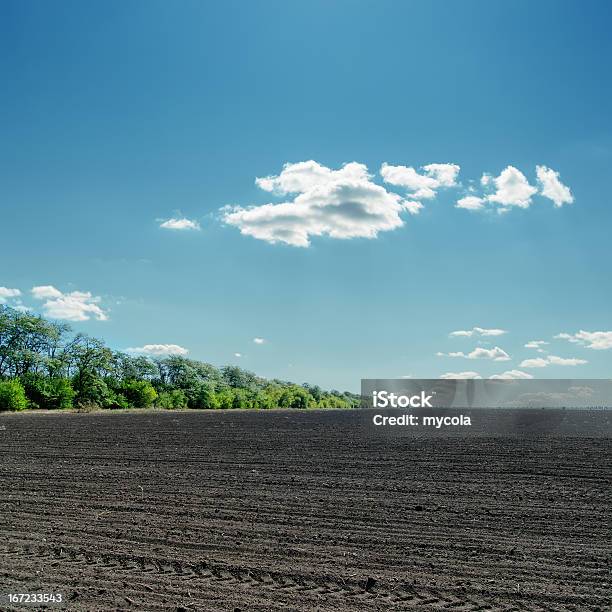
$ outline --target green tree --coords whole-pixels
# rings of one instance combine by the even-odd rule
[[[214,409],[219,408],[219,400],[216,393],[209,385],[203,384],[197,390],[189,401],[189,408],[206,409]]]
[[[25,409],[28,404],[23,385],[16,379],[12,379],[8,380],[0,380],[0,411],[17,411]]]
[[[305,409],[310,407],[313,403],[312,396],[302,387],[295,385],[293,385],[285,389],[284,389],[279,399],[279,407],[288,408]]]
[[[254,390],[262,386],[263,381],[253,373],[235,366],[224,366],[221,370],[223,381],[229,386],[233,388],[239,388],[243,389]]]

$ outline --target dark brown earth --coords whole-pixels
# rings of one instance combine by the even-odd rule
[[[611,607],[611,439],[600,434],[561,437],[559,433],[514,435],[374,437],[364,428],[357,412],[235,412],[160,412],[93,414],[0,414],[0,592],[2,609],[25,609],[7,604],[6,593],[62,593],[69,610],[347,610],[432,609],[467,610],[603,610]]]

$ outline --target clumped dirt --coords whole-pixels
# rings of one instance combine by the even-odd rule
[[[454,610],[602,610],[611,608],[611,444],[608,436],[508,435],[470,437],[433,435],[399,437],[371,436],[356,412],[169,412],[94,414],[21,414],[0,416],[0,594],[28,592],[63,593],[68,610],[209,610],[213,611],[445,609]]]

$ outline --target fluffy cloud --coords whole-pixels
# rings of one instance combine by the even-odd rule
[[[570,342],[580,344],[592,349],[599,350],[604,350],[612,348],[612,331],[604,331],[590,332],[581,330],[575,334],[561,333],[555,336],[556,339],[565,339]]]
[[[478,327],[474,327],[470,330],[460,330],[454,331],[449,334],[452,337],[461,337],[484,336],[499,336],[507,333],[506,330],[491,328],[493,329],[489,329]]]
[[[549,363],[546,358],[531,358],[522,361],[519,365],[519,367],[528,368],[539,368],[546,367]]]
[[[505,206],[517,206],[521,208],[528,208],[531,203],[532,196],[537,192],[537,188],[533,187],[522,172],[513,166],[509,165],[502,171],[498,177],[490,177],[485,180],[486,174],[481,180],[482,185],[486,185],[492,182],[496,189],[495,193],[488,195],[487,200]]]
[[[435,198],[439,189],[461,186],[457,181],[461,166],[451,163],[432,163],[419,168],[383,163],[380,169],[380,175],[385,184],[403,188],[407,192],[403,197],[374,182],[365,165],[357,162],[348,163],[334,170],[313,160],[294,163],[286,163],[279,174],[256,178],[255,183],[262,190],[283,198],[285,201],[249,206],[227,206],[221,209],[221,216],[224,222],[238,228],[241,233],[273,244],[282,243],[299,247],[309,247],[312,236],[328,236],[335,239],[374,238],[381,232],[396,229],[404,224],[401,214],[405,212],[416,216],[423,208],[422,200]],[[539,189],[530,184],[522,172],[509,164],[497,177],[484,172],[481,178],[482,193],[478,194],[474,185],[467,186],[467,194],[456,201],[455,208],[473,211],[495,208],[501,213],[509,211],[513,207],[528,208]],[[541,195],[551,199],[557,207],[574,200],[569,188],[560,182],[558,173],[544,166],[537,166],[536,170]],[[172,229],[201,229],[196,222],[185,219],[170,219],[162,223],[161,227]]]
[[[496,178],[487,172],[482,175],[480,181],[481,186],[488,195],[478,196],[471,194],[459,199],[455,207],[475,211],[485,209],[487,203],[499,204],[498,212],[506,212],[514,206],[521,208],[528,208],[532,201],[532,197],[539,192],[543,196],[553,201],[556,207],[560,207],[564,204],[573,203],[574,199],[569,188],[559,180],[559,173],[543,165],[536,166],[537,181],[540,189],[530,184],[525,175],[519,170],[513,166],[509,165]],[[472,187],[467,191],[474,192]]]
[[[260,345],[265,343],[267,341],[263,338],[259,337],[255,337],[253,340],[254,343]]]
[[[62,297],[63,293],[54,287],[49,285],[50,286],[36,286],[32,288],[31,293],[35,299],[44,299],[49,298],[53,299]]]
[[[415,201],[407,200],[402,203],[402,208],[408,212],[413,215],[419,214],[420,210],[424,208],[422,203]]]
[[[297,194],[292,200],[276,204],[272,203],[247,208],[237,207],[226,207],[223,211],[223,221],[239,228],[242,234],[272,243],[280,242],[299,247],[308,247],[312,236],[326,235],[332,238],[345,239],[360,237],[375,238],[379,232],[392,230],[404,225],[400,215],[405,209],[414,214],[420,209],[420,203],[406,202],[399,196],[372,182],[366,166],[354,162],[334,171],[313,161],[286,165],[280,175],[257,179],[257,186],[280,195]]]
[[[583,359],[575,358],[564,358],[552,355],[547,357],[549,363],[553,365],[570,366],[583,365],[588,363],[588,361]]]
[[[200,224],[196,221],[190,220],[186,218],[171,218],[160,223],[160,228],[175,230],[200,230]]]
[[[383,162],[380,170],[380,174],[386,183],[405,188],[411,192],[411,197],[419,199],[430,199],[435,197],[437,189],[444,187],[452,187],[457,186],[456,180],[461,167],[455,164],[431,164],[421,167],[426,172],[420,175],[413,167],[405,166],[393,166]]]
[[[531,374],[517,370],[510,370],[500,374],[491,376],[490,379],[511,380],[529,379],[533,379],[533,376]]]
[[[133,347],[125,349],[126,352],[134,354],[138,354],[154,356],[185,355],[189,353],[188,349],[175,344],[147,344],[141,347]]]
[[[481,379],[482,377],[477,372],[471,371],[465,371],[461,372],[448,372],[440,376],[440,379]]]
[[[0,286],[0,304],[5,304],[8,298],[13,298],[17,297],[21,295],[21,290],[17,289]]]
[[[477,359],[488,359],[496,361],[506,361],[510,360],[510,356],[505,351],[499,347],[496,346],[491,349],[480,347],[475,348],[474,350],[467,354],[463,352],[456,352],[444,353],[438,352],[436,356],[444,356],[456,358]]]
[[[241,358],[242,356],[242,354],[238,352],[235,352],[234,355],[236,358]]]
[[[50,318],[74,321],[84,321],[94,318],[100,321],[108,320],[107,314],[99,305],[101,298],[93,295],[89,292],[85,292],[75,291],[67,293],[63,293],[54,287],[50,286],[37,286],[32,288],[31,292],[34,298],[40,300],[45,300],[42,306],[44,314]]]
[[[566,204],[570,204],[575,201],[570,189],[559,180],[560,173],[539,164],[536,168],[537,179],[543,196],[548,198],[553,201],[556,207],[560,207]]]
[[[280,175],[255,179],[256,185],[265,191],[272,192],[278,195],[305,193],[317,187],[345,181],[368,181],[370,176],[366,165],[355,162],[348,163],[338,170],[333,170],[312,160],[303,162],[285,164]]]
[[[524,346],[525,348],[534,349],[541,353],[545,352],[542,346],[550,344],[548,342],[541,340],[534,340],[527,342]]]
[[[468,210],[482,210],[485,206],[486,200],[483,198],[475,196],[465,196],[457,201],[455,208],[462,208]]]
[[[542,357],[523,360],[518,367],[529,368],[540,368],[547,367],[548,365],[571,366],[583,365],[588,363],[587,360],[575,358],[564,358],[552,355],[542,358]]]

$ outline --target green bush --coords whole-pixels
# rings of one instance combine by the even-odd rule
[[[217,398],[218,407],[222,409],[228,409],[233,408],[234,396],[233,389],[229,388],[225,388],[220,391],[216,394]]]
[[[10,380],[0,381],[0,411],[17,411],[25,409],[28,403],[23,386],[19,380],[13,379]]]
[[[46,409],[65,409],[72,408],[75,392],[72,387],[70,380],[63,378],[49,378],[34,374],[29,374],[22,379],[26,394],[32,406],[32,407]]]
[[[121,388],[121,394],[123,394],[131,405],[138,408],[145,408],[151,406],[158,396],[156,391],[149,381],[143,380],[129,380],[122,383]]]
[[[112,407],[115,399],[113,392],[102,378],[90,372],[85,372],[73,378],[73,386],[77,392],[77,404],[84,405],[95,404],[102,408]]]
[[[187,398],[185,394],[182,390],[174,390],[170,391],[164,391],[159,394],[155,402],[155,406],[159,408],[172,409],[185,408],[187,405]]]
[[[121,393],[112,393],[111,397],[107,401],[104,407],[112,409],[125,409],[130,408],[130,403],[126,397]]]
[[[304,388],[294,385],[285,389],[282,393],[279,399],[279,407],[286,408],[306,409],[310,407],[313,401],[312,397]]]
[[[189,407],[197,409],[214,409],[219,408],[219,401],[215,392],[208,385],[202,385],[190,399],[189,402]]]

